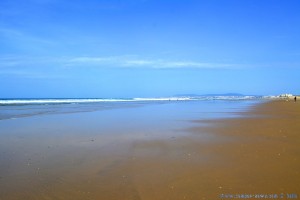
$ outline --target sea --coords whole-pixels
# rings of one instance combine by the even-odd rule
[[[181,109],[186,109],[187,112],[192,111],[200,111],[197,113],[206,112],[216,113],[215,112],[224,113],[236,106],[236,109],[242,109],[256,103],[273,98],[269,96],[256,96],[252,95],[246,96],[190,96],[170,97],[148,98],[56,98],[10,99],[0,99],[0,120],[4,120],[15,119],[34,116],[80,113],[85,112],[92,112],[115,109],[123,109],[150,106],[152,110],[158,106],[160,109],[165,106],[166,112],[176,113],[177,109],[179,109],[178,117],[181,117],[183,113]]]

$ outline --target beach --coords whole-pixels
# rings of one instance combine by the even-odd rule
[[[86,199],[125,200],[141,199],[145,200],[208,199],[300,199],[300,101],[284,100],[255,101],[211,101],[202,103],[192,102],[175,102],[148,104],[129,104],[125,106],[110,106],[100,109],[82,108],[76,113],[73,108],[65,108],[55,107],[55,110],[64,110],[64,112],[47,114],[52,107],[42,114],[39,107],[31,107],[23,114],[25,107],[20,118],[9,117],[11,108],[6,108],[5,115],[0,122],[0,200],[32,199],[62,199],[79,200]],[[12,108],[19,112],[20,108]]]

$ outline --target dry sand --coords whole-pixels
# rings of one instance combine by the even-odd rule
[[[222,195],[234,195],[234,197],[242,199],[242,195],[253,195],[251,199],[258,199],[256,195],[278,195],[278,199],[287,199],[287,194],[296,194],[300,199],[300,101],[296,103],[292,101],[272,101],[255,106],[251,112],[242,113],[241,118],[207,121],[194,121],[193,127],[188,130],[190,134],[183,137],[172,137],[166,140],[137,140],[129,142],[127,146],[120,146],[116,144],[110,148],[118,150],[102,152],[92,151],[84,153],[80,152],[72,152],[67,156],[57,156],[47,163],[47,161],[30,170],[25,172],[20,169],[20,174],[6,175],[0,178],[0,199],[6,200],[15,199],[67,199],[74,200],[78,199],[128,200],[141,199],[145,200],[210,199],[221,199]],[[35,165],[34,161],[28,161],[28,165]]]

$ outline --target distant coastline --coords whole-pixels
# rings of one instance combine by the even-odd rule
[[[294,96],[300,96],[298,95],[287,94],[275,95],[270,95],[266,96],[260,95],[247,95],[236,93],[227,93],[223,94],[205,94],[207,95],[188,94],[176,95],[168,97],[152,97],[146,98],[142,97],[130,98],[0,98],[0,106],[3,105],[38,104],[66,104],[87,103],[91,103],[112,102],[136,102],[159,101],[192,101],[215,100],[246,100],[269,99],[287,99],[294,98]]]
[[[8,98],[4,99],[0,99],[0,106],[3,105],[8,105],[29,104],[64,104],[68,103],[72,104],[77,103],[90,103],[113,102],[137,102],[160,101],[192,101],[215,100],[245,100],[256,99],[271,98],[273,97],[255,96],[196,96],[172,96],[174,97],[170,97],[148,98],[48,98],[50,99],[44,98],[31,98],[33,99],[28,98],[10,99]]]

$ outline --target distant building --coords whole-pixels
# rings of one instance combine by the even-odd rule
[[[278,96],[281,98],[291,98],[295,96],[292,94],[282,94]]]

